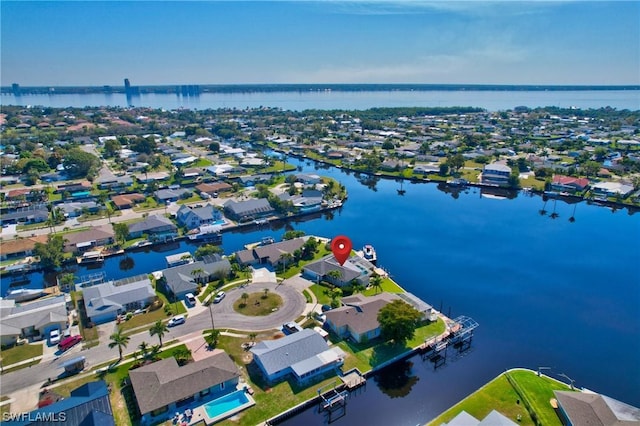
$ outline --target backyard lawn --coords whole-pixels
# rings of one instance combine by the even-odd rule
[[[43,355],[43,348],[42,344],[37,343],[35,344],[31,344],[17,345],[9,349],[3,350],[0,353],[2,360],[2,365],[7,366],[25,360],[35,357]]]

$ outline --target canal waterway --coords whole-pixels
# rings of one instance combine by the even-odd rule
[[[545,372],[555,377],[563,372],[580,385],[640,407],[640,368],[637,359],[640,348],[640,280],[639,259],[640,215],[583,203],[570,204],[521,193],[512,195],[513,199],[503,199],[474,188],[453,192],[435,184],[403,184],[406,195],[398,196],[399,182],[350,174],[335,168],[320,168],[313,162],[288,159],[305,171],[334,177],[347,187],[349,199],[341,209],[295,222],[223,234],[223,250],[228,254],[267,235],[280,239],[285,230],[293,228],[321,236],[349,235],[357,249],[366,243],[375,245],[380,264],[405,288],[451,316],[467,315],[479,322],[471,350],[458,358],[452,351],[446,366],[434,371],[433,365],[416,357],[369,381],[366,388],[348,400],[347,415],[335,423],[379,425],[415,425],[429,420],[501,372],[511,367],[552,367]],[[195,250],[196,246],[184,241],[106,260],[102,269],[78,268],[77,276],[103,270],[109,280],[163,269],[166,255]],[[310,409],[287,422],[292,425],[326,424],[326,418]],[[30,286],[36,287],[49,278],[37,273],[30,275]]]
[[[174,94],[162,94],[156,93],[127,97],[123,94],[72,94],[38,95],[26,94],[18,96],[11,94],[5,94],[0,97],[0,102],[5,105],[35,105],[51,107],[120,106],[118,107],[137,106],[168,109],[187,108],[191,109],[246,108],[256,108],[264,106],[276,107],[284,110],[299,111],[307,109],[342,109],[353,110],[377,107],[441,107],[472,106],[494,111],[511,109],[521,105],[532,107],[555,106],[565,108],[575,107],[585,109],[609,106],[613,108],[635,110],[640,109],[640,90],[576,90],[572,91],[482,90],[417,90],[409,91],[395,90],[393,91],[296,91],[274,92],[218,93],[203,93],[198,96],[181,96]]]

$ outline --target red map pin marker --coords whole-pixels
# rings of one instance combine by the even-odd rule
[[[351,253],[352,247],[352,242],[348,237],[344,236],[337,236],[332,240],[331,245],[331,249],[336,259],[342,266],[349,257]]]

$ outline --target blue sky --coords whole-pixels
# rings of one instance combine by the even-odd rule
[[[588,2],[579,0],[522,2],[449,1],[445,3],[417,1],[291,1],[287,2],[209,1],[178,2],[160,1],[99,1],[46,2],[1,0],[1,84],[42,85],[122,85],[123,78],[128,77],[134,85],[179,84],[311,83],[544,84],[640,84],[640,1]]]

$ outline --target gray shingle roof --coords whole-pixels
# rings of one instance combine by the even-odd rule
[[[11,307],[3,307],[0,313],[2,317],[2,327],[0,327],[0,335],[13,336],[21,334],[21,329],[33,326],[37,329],[53,323],[62,323],[67,321],[66,299],[64,295],[54,297],[47,298],[28,303],[23,303],[19,305]]]
[[[282,256],[286,253],[293,254],[294,251],[301,248],[306,241],[302,238],[294,238],[296,239],[287,240],[262,246],[258,246],[250,250],[244,250],[236,253],[239,259],[243,263],[249,263],[260,260],[261,261],[265,261],[273,265],[279,262]]]
[[[241,375],[235,364],[225,352],[221,351],[202,360],[179,367],[175,358],[169,358],[129,371],[130,378],[141,413],[144,414],[200,392],[211,387],[230,380]]]
[[[177,228],[170,219],[160,215],[154,215],[146,218],[145,220],[129,225],[129,233],[140,232],[144,232],[151,231],[159,229],[170,229],[177,230]]]
[[[360,294],[343,298],[342,301],[346,306],[331,310],[325,313],[327,319],[338,328],[347,325],[356,333],[361,334],[375,329],[379,327],[379,323],[377,319],[378,312],[391,301],[398,299],[398,296],[390,293],[382,293],[377,295],[366,297]]]
[[[555,396],[566,414],[574,425],[596,425],[609,426],[640,425],[640,409],[601,394],[586,392],[554,391]]]
[[[267,199],[253,199],[244,201],[237,202],[233,200],[228,200],[224,205],[224,209],[239,217],[263,214],[273,212],[274,210],[269,203]]]
[[[191,272],[197,269],[201,269],[204,271],[203,278],[206,276],[212,277],[216,275],[229,273],[231,267],[229,261],[225,258],[223,258],[219,257],[208,257],[206,262],[199,261],[162,270],[162,273],[171,291],[175,294],[179,294],[185,292],[192,292],[197,288],[196,277]]]

